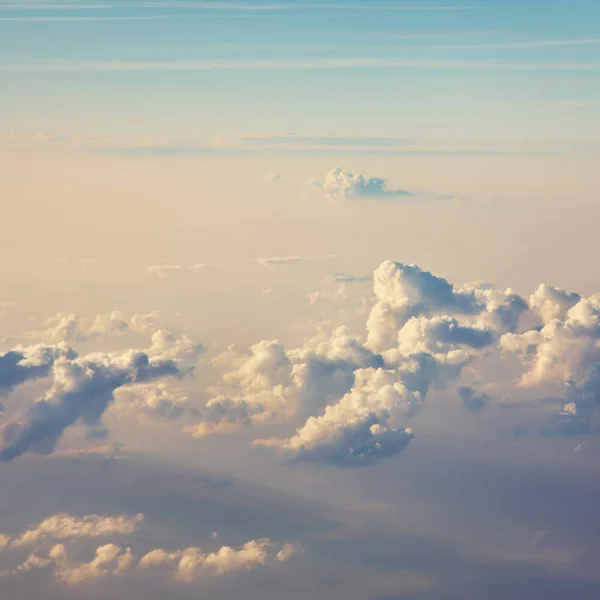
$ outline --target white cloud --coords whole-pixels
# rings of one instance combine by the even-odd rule
[[[15,378],[31,376],[30,368],[34,373],[51,374],[52,384],[43,397],[33,404],[22,419],[14,419],[5,426],[3,432],[4,444],[0,452],[0,461],[10,461],[26,452],[51,453],[67,428],[78,422],[88,427],[93,434],[102,431],[102,415],[113,402],[115,391],[124,386],[148,382],[167,376],[179,376],[190,372],[204,346],[194,343],[186,337],[177,338],[167,331],[159,330],[152,337],[152,346],[147,351],[127,350],[119,352],[93,353],[80,358],[73,352],[66,354],[62,351],[58,358],[51,354],[52,361],[43,353],[41,365],[28,366],[22,360],[16,364],[16,369],[25,369],[23,376],[19,370],[15,376],[11,370],[8,374],[13,378],[7,383],[15,382]],[[38,359],[34,352],[27,360]]]
[[[273,257],[257,258],[255,261],[264,266],[284,265],[305,262],[311,262],[336,259],[337,255],[331,254],[333,255],[295,256],[287,256]]]
[[[281,179],[281,175],[277,173],[268,173],[263,177],[263,181],[266,183],[276,183],[280,181]]]
[[[341,200],[357,198],[395,199],[403,197],[411,197],[415,194],[404,190],[394,189],[388,189],[386,179],[375,177],[366,178],[360,174],[354,174],[347,170],[337,167],[327,173],[324,183],[313,180],[309,181],[309,185],[319,190],[324,194],[332,199]]]
[[[21,72],[26,71],[33,72],[124,71],[200,71],[223,70],[330,70],[364,68],[459,70],[537,72],[581,72],[596,71],[600,69],[600,63],[588,61],[556,62],[535,62],[491,60],[440,59],[409,57],[372,57],[359,56],[355,57],[333,57],[266,59],[205,59],[185,61],[97,61],[69,59],[32,63],[5,63],[0,65],[0,71]]]
[[[269,563],[285,562],[291,558],[298,548],[291,544],[285,544],[281,549],[277,549],[269,539],[250,540],[239,548],[224,546],[216,551],[207,553],[196,547],[192,547],[181,550],[169,551],[162,549],[156,549],[149,552],[140,559],[138,568],[142,570],[166,568],[178,579],[190,582],[204,576],[215,575],[223,575],[237,571],[246,571],[259,566],[263,566]]]
[[[108,313],[99,314],[91,318],[81,317],[74,313],[58,313],[45,319],[41,328],[27,332],[24,337],[30,339],[53,343],[63,342],[82,343],[103,338],[124,336],[127,332],[136,333],[144,333],[156,327],[160,319],[160,313],[156,311],[145,314],[134,314],[128,322],[119,310],[114,310]]]
[[[1,536],[5,547],[17,549],[30,546],[34,549],[27,559],[15,568],[2,574],[17,575],[37,569],[47,569],[51,571],[55,579],[68,585],[74,585],[111,576],[119,577],[134,573],[153,573],[164,571],[175,579],[191,582],[205,576],[221,576],[238,571],[247,571],[258,566],[275,565],[287,561],[301,549],[299,545],[292,543],[277,544],[266,538],[251,540],[237,548],[226,546],[208,552],[196,547],[174,550],[154,549],[141,554],[134,553],[131,547],[125,547],[112,543],[107,543],[97,547],[90,561],[75,560],[73,556],[80,553],[77,541],[83,538],[97,538],[115,535],[130,535],[135,533],[144,518],[141,514],[134,516],[108,516],[90,515],[79,518],[61,514],[45,519],[36,527],[16,536],[11,546],[9,536]],[[212,540],[218,536],[214,532]]]
[[[31,529],[24,532],[12,541],[12,546],[16,547],[30,545],[36,545],[47,539],[62,540],[71,538],[100,537],[116,534],[128,535],[136,531],[144,519],[144,514],[132,516],[123,515],[115,516],[89,515],[82,517],[76,517],[65,514],[58,514],[47,518]]]
[[[164,278],[172,274],[186,272],[202,272],[209,271],[215,268],[215,266],[207,263],[197,263],[186,265],[174,264],[161,264],[151,265],[146,268],[149,274],[158,278]]]

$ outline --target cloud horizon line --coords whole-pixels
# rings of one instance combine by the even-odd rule
[[[41,71],[72,72],[153,71],[254,70],[281,70],[285,69],[304,70],[327,70],[361,68],[384,68],[395,69],[408,68],[463,70],[497,70],[527,72],[577,71],[584,72],[600,70],[600,63],[589,62],[534,63],[491,61],[444,60],[392,57],[349,57],[344,58],[278,59],[252,60],[237,59],[178,61],[80,61],[74,60],[58,62],[22,63],[11,63],[0,64],[0,71],[6,72]]]

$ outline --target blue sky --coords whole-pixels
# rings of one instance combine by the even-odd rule
[[[92,134],[177,136],[288,132],[363,136],[384,135],[478,139],[514,139],[535,142],[591,139],[598,134],[598,103],[600,96],[600,39],[597,34],[600,10],[594,1],[432,2],[407,2],[247,3],[159,2],[96,3],[4,2],[0,10],[0,76],[5,82],[1,105],[0,127],[5,131],[34,130]]]

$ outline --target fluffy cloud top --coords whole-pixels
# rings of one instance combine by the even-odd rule
[[[412,438],[412,432],[408,429],[388,428],[388,423],[396,421],[397,417],[408,412],[410,406],[420,401],[419,397],[407,389],[397,373],[388,370],[371,368],[359,370],[355,375],[354,387],[335,404],[327,407],[321,417],[310,417],[294,436],[286,440],[257,440],[258,444],[291,450],[297,458],[341,463],[367,461],[372,458],[394,454],[405,447]]]
[[[37,526],[17,536],[11,547],[33,546],[34,550],[25,561],[4,574],[22,574],[38,569],[50,570],[57,581],[70,585],[74,585],[111,576],[118,577],[128,574],[165,572],[182,581],[191,582],[206,576],[220,576],[239,571],[247,571],[259,566],[274,565],[288,561],[301,548],[293,543],[275,544],[266,538],[249,541],[236,549],[226,545],[212,552],[206,552],[197,547],[173,550],[157,548],[136,556],[130,547],[107,543],[96,548],[91,560],[82,562],[72,559],[73,550],[66,545],[81,538],[94,538],[115,535],[129,535],[134,533],[143,519],[143,515],[107,517],[92,515],[77,518],[66,515],[55,515],[44,520]],[[5,548],[9,545],[10,537],[3,536]]]
[[[290,559],[298,548],[291,544],[286,544],[280,549],[275,549],[270,540],[265,538],[258,540],[252,540],[235,549],[225,545],[216,551],[207,553],[196,547],[191,547],[183,550],[169,551],[162,549],[155,549],[142,556],[139,562],[139,568],[143,570],[167,567],[174,573],[175,577],[184,581],[191,581],[206,575],[224,575],[232,572],[248,570],[272,562],[284,562]]]
[[[81,317],[73,313],[59,313],[50,317],[44,321],[42,328],[30,331],[25,336],[26,338],[53,343],[67,342],[74,343],[81,343],[101,338],[121,336],[128,332],[143,333],[155,328],[161,317],[159,311],[143,314],[134,314],[128,322],[120,311],[115,310],[109,313],[100,314],[91,319]]]
[[[123,352],[93,353],[80,358],[71,354],[61,356],[55,359],[51,367],[52,385],[43,398],[33,404],[23,420],[14,420],[6,425],[3,431],[4,445],[0,451],[0,460],[9,461],[26,452],[51,453],[66,429],[78,421],[92,429],[100,426],[103,413],[113,401],[115,390],[132,384],[145,383],[167,376],[182,376],[191,369],[186,362],[203,350],[202,346],[194,344],[186,338],[176,338],[166,331],[157,331],[152,338],[152,346],[148,351],[128,350]],[[42,366],[47,367],[46,355],[42,354]],[[40,357],[36,353],[33,357],[34,364],[39,363]]]
[[[64,514],[58,514],[47,518],[31,529],[24,532],[12,541],[12,546],[16,547],[30,545],[36,545],[45,539],[62,540],[71,538],[94,537],[100,537],[115,534],[127,535],[134,533],[144,519],[144,515],[140,514],[133,516],[122,515],[114,516],[88,515],[80,518]]]
[[[76,357],[75,351],[65,343],[56,345],[46,345],[42,344],[24,347],[20,346],[0,356],[0,394],[9,392],[15,387],[29,380],[47,376],[55,362],[58,358],[72,359]]]
[[[374,271],[372,295],[363,298],[366,308],[372,302],[364,338],[345,327],[326,326],[297,348],[287,348],[279,340],[261,340],[244,353],[231,349],[213,358],[206,372],[211,379],[201,393],[173,388],[162,377],[182,375],[191,370],[205,347],[161,329],[153,334],[150,348],[79,356],[65,344],[18,347],[0,357],[0,390],[7,391],[35,377],[51,377],[51,387],[22,420],[11,420],[4,428],[4,446],[0,451],[0,459],[9,460],[25,452],[51,452],[67,427],[80,422],[96,434],[102,429],[102,415],[118,395],[115,409],[162,421],[180,421],[186,431],[198,437],[240,428],[295,420],[296,432],[280,438],[256,440],[256,444],[273,448],[295,459],[347,465],[362,465],[403,451],[415,436],[407,421],[415,417],[434,392],[455,384],[463,407],[476,412],[492,401],[488,395],[458,381],[467,366],[472,381],[480,362],[495,354],[496,361],[512,353],[526,367],[519,384],[524,387],[558,386],[565,403],[548,430],[557,433],[589,432],[600,389],[600,295],[585,297],[543,284],[527,300],[510,289],[498,289],[483,283],[458,286],[417,266],[386,260]],[[82,336],[119,335],[133,327],[146,328],[156,321],[157,315],[136,315],[128,322],[116,311],[85,322],[60,318],[54,325],[58,338],[78,339]],[[325,257],[287,257],[260,259],[263,265],[284,264]],[[336,274],[333,280],[343,285],[371,278]],[[488,389],[497,389],[497,383],[487,383],[480,374],[474,378]],[[339,297],[344,303],[357,289],[352,289]]]
[[[366,178],[360,174],[354,174],[347,170],[337,167],[328,172],[323,183],[313,180],[308,183],[319,189],[325,194],[333,199],[342,200],[346,199],[359,198],[393,199],[403,197],[411,197],[415,194],[404,190],[396,189],[388,189],[386,179],[375,177]]]

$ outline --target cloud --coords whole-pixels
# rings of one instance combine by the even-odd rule
[[[541,284],[530,298],[530,305],[539,315],[544,325],[548,324],[555,319],[564,320],[569,310],[582,299],[578,293],[569,293],[562,289],[546,284]]]
[[[190,371],[189,361],[195,359],[205,349],[185,338],[176,338],[166,331],[159,331],[153,335],[151,348],[147,351],[131,350],[107,353],[93,353],[84,357],[62,356],[53,361],[52,368],[52,386],[43,397],[32,405],[22,421],[15,419],[3,427],[4,445],[0,450],[0,461],[10,461],[26,452],[51,453],[67,428],[79,422],[87,426],[94,434],[101,425],[102,415],[114,400],[114,392],[121,387],[139,383],[145,383],[167,376],[181,376]]]
[[[435,276],[415,265],[409,265],[385,260],[375,271],[373,289],[377,301],[372,309],[367,322],[368,344],[376,350],[379,350],[393,346],[399,330],[407,323],[410,318],[423,315],[428,316],[446,311],[462,314],[476,314],[482,311],[483,307],[478,301],[473,290],[457,290],[445,279]]]
[[[357,369],[351,374],[352,388],[336,402],[327,405],[321,416],[310,416],[291,438],[256,439],[253,444],[276,449],[298,461],[309,461],[346,466],[358,466],[367,465],[381,458],[393,456],[403,451],[414,437],[412,429],[401,425],[423,402],[431,386],[442,382],[444,377],[451,374],[430,357],[416,356],[405,362],[401,369],[371,368]],[[460,372],[459,365],[450,376],[456,377]]]
[[[353,174],[347,170],[336,167],[327,173],[325,180],[322,184],[315,180],[311,180],[308,184],[319,190],[324,194],[332,199],[340,200],[360,198],[389,199],[395,199],[403,197],[411,197],[415,194],[404,190],[398,190],[388,189],[386,180],[378,177],[370,177],[367,179],[361,174]]]
[[[420,401],[419,397],[407,389],[398,373],[389,370],[372,368],[359,370],[355,375],[354,387],[335,404],[328,406],[321,417],[312,417],[289,439],[256,440],[255,444],[278,448],[291,452],[296,459],[354,465],[368,462],[376,458],[396,454],[405,448],[413,437],[412,431],[405,428],[388,427],[389,422],[408,412],[410,406]]]
[[[78,562],[70,560],[64,545],[58,544],[52,547],[45,558],[35,554],[30,555],[28,559],[14,570],[13,574],[23,573],[35,569],[52,569],[55,579],[68,585],[74,585],[89,581],[101,579],[110,575],[117,576],[132,568],[133,560],[130,548],[123,549],[122,547],[110,543],[96,548],[94,557],[88,562]]]
[[[543,395],[560,396],[562,408],[548,425],[546,434],[590,433],[600,386],[600,334],[600,294],[587,297],[543,284],[527,300],[510,288],[500,290],[484,282],[458,285],[415,265],[384,260],[369,277],[335,273],[328,279],[342,287],[335,299],[347,303],[351,284],[372,280],[373,291],[360,295],[367,314],[364,336],[336,323],[349,317],[340,312],[297,347],[284,345],[280,340],[263,339],[244,351],[232,348],[212,358],[206,372],[206,388],[199,390],[168,385],[163,377],[191,372],[204,348],[183,335],[176,336],[164,330],[154,332],[149,349],[77,356],[68,345],[18,347],[0,357],[0,386],[8,390],[34,377],[50,377],[50,388],[22,419],[14,418],[4,426],[4,444],[0,457],[7,461],[25,452],[52,452],[65,429],[76,423],[86,426],[91,437],[108,435],[101,418],[107,409],[137,418],[141,423],[170,421],[194,437],[293,422],[296,431],[279,433],[277,438],[257,432],[255,444],[272,448],[294,460],[308,460],[340,465],[365,465],[402,452],[414,438],[412,422],[436,393],[454,384],[464,409],[477,410],[490,403],[490,396],[458,381],[466,368],[470,379],[495,393],[508,383],[484,380],[494,374],[483,361],[497,361],[512,353],[517,359],[508,367],[516,372],[518,360],[523,364],[520,387],[543,388]],[[44,330],[46,337],[79,340],[97,335],[118,336],[135,328],[147,331],[161,315],[154,313],[134,316],[128,321],[117,311],[85,320],[59,314]],[[254,259],[265,266],[319,260],[326,256],[292,256]],[[352,315],[353,327],[360,313]]]
[[[237,12],[266,12],[296,10],[300,8],[315,10],[335,10],[339,9],[364,11],[378,10],[389,11],[450,11],[481,10],[487,8],[482,6],[452,5],[398,5],[376,4],[365,6],[357,4],[305,4],[301,6],[293,3],[283,4],[256,4],[240,2],[231,3],[207,2],[181,2],[176,5],[180,9]],[[6,8],[23,10],[27,9],[62,10],[72,10],[73,6],[68,4],[22,4],[11,3],[0,5],[0,9]],[[173,3],[161,1],[143,2],[138,1],[134,5],[139,8],[174,7]],[[110,4],[90,4],[77,4],[77,10],[106,9],[113,8]]]
[[[202,272],[212,270],[216,266],[205,263],[197,263],[185,266],[177,264],[163,264],[151,265],[147,267],[148,273],[158,278],[164,278],[171,274],[189,271],[194,272]]]
[[[89,538],[102,537],[115,534],[128,535],[133,533],[137,530],[144,519],[144,515],[140,514],[133,516],[122,515],[114,516],[88,515],[80,518],[64,514],[58,514],[47,518],[34,527],[22,533],[12,541],[12,547],[18,547],[32,545],[39,545],[39,543],[48,539],[57,540],[63,540],[75,538]]]
[[[458,389],[458,394],[464,408],[471,411],[477,411],[482,409],[488,405],[491,399],[487,394],[478,391],[470,386],[463,386]]]
[[[431,388],[443,388],[447,383],[460,377],[462,370],[484,351],[495,347],[503,334],[518,327],[522,313],[528,310],[527,302],[510,290],[497,290],[482,284],[457,288],[449,282],[417,266],[386,261],[375,270],[373,281],[375,303],[367,321],[367,338],[366,345],[354,338],[354,348],[378,360],[381,364],[359,364],[345,371],[344,385],[335,391],[345,390],[337,401],[329,394],[324,403],[310,407],[310,402],[305,396],[300,404],[311,408],[306,422],[289,438],[257,439],[254,444],[277,449],[295,460],[308,460],[341,465],[364,465],[402,451],[414,437],[412,428],[406,427],[406,419],[414,417],[420,411]],[[327,377],[315,379],[311,393],[317,396]],[[470,405],[474,406],[476,399],[470,396]],[[481,402],[485,399],[481,395],[476,398]],[[303,355],[300,349],[295,356]]]
[[[266,174],[263,178],[264,183],[276,183],[280,181],[281,179],[281,175],[277,173],[268,173],[270,174]]]
[[[128,156],[147,155],[170,155],[238,152],[242,150],[254,152],[331,153],[372,153],[392,155],[479,156],[566,156],[574,153],[597,154],[599,145],[596,141],[576,140],[559,140],[539,142],[515,141],[506,142],[481,140],[415,138],[397,137],[352,136],[330,133],[258,133],[222,136],[191,136],[148,140],[146,137],[105,135],[96,134],[88,135],[65,132],[32,132],[17,131],[0,134],[0,146],[47,149],[55,146],[78,150],[92,150],[98,152]],[[415,197],[421,200],[445,200],[454,199],[452,195],[419,192]],[[80,259],[79,268],[89,266],[90,259]]]
[[[145,15],[143,16],[97,16],[91,17],[75,16],[63,17],[65,16],[53,17],[43,16],[29,17],[0,17],[0,22],[20,22],[22,23],[33,22],[37,23],[42,22],[67,22],[90,21],[125,21],[148,20],[160,20],[170,18],[166,15]]]
[[[128,322],[120,311],[114,310],[109,313],[99,314],[92,318],[83,318],[74,313],[58,313],[46,319],[41,328],[27,332],[24,337],[26,338],[48,342],[63,342],[82,343],[102,338],[122,336],[129,332],[134,333],[143,333],[156,328],[160,319],[160,313],[156,311],[144,314],[134,314]]]
[[[31,346],[19,346],[12,350],[0,355],[0,394],[9,392],[15,387],[29,380],[47,376],[50,372],[56,360],[62,357],[72,359],[76,357],[75,351],[69,346],[65,344],[51,345],[40,344]]]
[[[304,262],[311,262],[336,259],[338,255],[332,254],[331,255],[297,256],[285,256],[275,257],[257,258],[255,261],[264,266],[285,265]]]
[[[79,517],[59,514],[47,518],[31,529],[16,535],[11,545],[10,536],[2,535],[2,546],[5,552],[15,552],[24,547],[33,547],[33,551],[25,561],[3,574],[20,575],[38,569],[49,570],[57,581],[71,585],[104,578],[145,573],[151,575],[164,573],[180,581],[191,582],[205,576],[223,576],[231,573],[247,571],[259,566],[273,566],[287,561],[302,549],[297,543],[275,543],[267,538],[251,540],[236,548],[223,546],[213,551],[204,551],[197,547],[173,550],[158,548],[138,554],[133,552],[131,547],[125,547],[112,543],[97,546],[90,561],[79,561],[72,558],[75,550],[78,555],[84,546],[78,545],[79,540],[114,536],[129,536],[135,533],[144,519],[144,514],[111,516],[90,515]]]
[[[219,70],[326,70],[379,68],[400,69],[467,70],[490,71],[542,72],[587,72],[600,70],[600,62],[538,62],[452,59],[439,59],[408,57],[358,57],[327,57],[272,59],[206,59],[187,61],[98,61],[67,59],[34,63],[8,63],[0,64],[0,71],[13,72],[74,72],[83,71],[106,72],[133,71],[196,71]]]
[[[215,552],[205,553],[199,548],[193,547],[182,550],[170,551],[162,549],[156,549],[149,552],[140,559],[138,568],[142,570],[169,568],[176,579],[189,582],[207,575],[223,575],[238,571],[246,571],[259,566],[263,566],[269,563],[286,562],[296,551],[295,545],[287,544],[277,550],[273,551],[273,545],[268,538],[250,541],[236,549],[225,545]]]
[[[351,274],[339,272],[326,277],[327,280],[336,283],[350,284],[351,283],[363,283],[372,282],[373,279],[371,275],[365,276],[356,276]]]
[[[199,437],[213,433],[285,419],[297,414],[304,415],[322,408],[331,401],[335,401],[352,387],[355,370],[362,368],[383,366],[383,359],[366,348],[343,327],[338,327],[327,338],[308,340],[304,347],[289,351],[280,342],[264,340],[250,347],[250,355],[241,355],[229,352],[215,360],[233,369],[223,375],[221,384],[213,387],[214,397],[209,400],[201,414],[201,422],[190,429],[191,433]]]
[[[138,416],[142,422],[145,418],[160,421],[174,421],[182,418],[187,414],[194,415],[197,410],[194,406],[188,395],[175,390],[169,389],[167,385],[162,382],[154,383],[146,385],[140,385],[118,390],[115,396],[115,402],[110,409],[120,414],[132,414]]]

